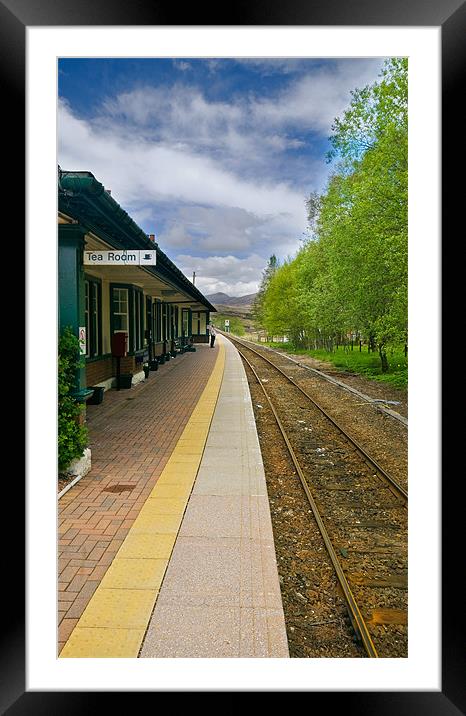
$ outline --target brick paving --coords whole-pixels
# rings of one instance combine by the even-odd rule
[[[128,390],[106,391],[102,405],[86,407],[92,457],[92,470],[59,499],[58,506],[58,651],[59,654],[108,569],[168,460],[211,374],[218,351],[207,346],[199,345],[196,352],[181,355],[152,372],[149,379]]]

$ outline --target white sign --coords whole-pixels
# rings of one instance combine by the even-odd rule
[[[86,333],[86,328],[84,327],[79,327],[79,334],[80,354],[82,355],[86,355],[87,350]]]
[[[230,324],[229,319],[225,319],[225,327],[229,327]]]
[[[84,265],[111,265],[115,266],[132,265],[156,265],[156,250],[149,249],[147,250],[128,250],[94,251],[84,250]]]

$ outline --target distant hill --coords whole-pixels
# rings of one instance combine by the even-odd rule
[[[219,292],[210,295],[206,295],[206,297],[211,303],[215,305],[230,306],[250,306],[252,305],[257,294],[255,293],[239,297],[232,297],[224,293]]]

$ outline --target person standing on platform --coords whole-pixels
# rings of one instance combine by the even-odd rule
[[[209,325],[210,341],[210,347],[214,347],[215,340],[216,336],[216,331],[212,323]]]

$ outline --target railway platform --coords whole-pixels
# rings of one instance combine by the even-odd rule
[[[289,657],[264,471],[246,376],[238,353],[229,340],[219,335],[214,348],[200,344],[195,352],[178,356],[145,382],[128,391],[111,391],[102,405],[89,407],[88,419],[93,457],[92,470],[59,499],[59,620],[58,651],[61,658],[196,658],[284,658]]]

